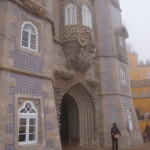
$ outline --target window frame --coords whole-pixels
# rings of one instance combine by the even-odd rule
[[[147,79],[150,79],[150,72],[148,72],[147,75]]]
[[[18,111],[18,141],[19,145],[22,145],[35,144],[38,142],[38,113],[37,109],[36,109],[31,101],[26,101],[23,105]],[[24,126],[26,127],[25,136],[26,134],[25,141],[21,142],[19,142],[19,138],[20,134],[19,132],[19,128],[23,126]],[[20,113],[20,112],[24,107],[25,109],[25,105],[28,103],[32,104],[31,105],[31,108],[35,110],[36,113]],[[29,135],[30,135],[29,131],[29,127],[32,127],[30,126],[35,126],[35,140],[31,141],[29,139]],[[26,119],[26,124],[24,125],[20,125],[20,119]],[[30,125],[30,119],[35,119],[35,125]]]
[[[83,5],[82,8],[82,23],[83,25],[88,27],[91,28],[92,28],[92,15],[90,10],[87,5]],[[85,12],[85,17],[84,15]]]
[[[77,9],[76,5],[72,4],[74,3],[68,3],[70,4],[66,5],[65,10],[65,26],[70,25],[78,24],[77,23]],[[68,15],[67,11],[68,7],[70,10],[70,17],[68,20]],[[75,9],[74,16],[73,15],[73,7]],[[74,21],[73,23],[73,19],[74,17]],[[70,22],[70,23],[69,24],[69,22]]]
[[[125,69],[122,67],[120,67],[120,79],[122,83],[126,83],[126,76]]]
[[[122,47],[124,47],[125,43],[125,41],[122,36],[119,35],[119,45]]]
[[[21,47],[22,47],[31,51],[37,52],[38,50],[38,38],[39,40],[38,32],[36,27],[33,23],[29,22],[24,22],[21,27],[21,42],[20,43]],[[22,44],[23,38],[23,31],[27,32],[28,34],[28,46],[27,47]],[[36,41],[35,39],[36,44],[35,45],[35,49],[31,48],[31,35],[37,36],[36,37]],[[35,33],[32,32],[25,29],[24,30],[24,26],[27,24],[29,24],[34,28],[35,32]]]

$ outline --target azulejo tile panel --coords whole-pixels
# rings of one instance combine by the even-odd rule
[[[47,82],[43,79],[38,78],[29,76],[16,73],[12,73],[11,72],[10,77],[16,80],[16,86],[11,86],[10,88],[9,95],[12,96],[12,104],[8,104],[7,109],[8,114],[12,115],[13,120],[11,123],[7,124],[6,129],[6,134],[10,134],[12,137],[12,143],[8,145],[5,145],[5,149],[3,150],[15,150],[15,142],[16,134],[15,130],[16,122],[16,115],[15,117],[16,108],[15,95],[17,94],[21,94],[31,96],[42,96],[44,100],[47,98],[48,94],[47,92],[42,90],[42,86]],[[45,129],[46,147],[46,148],[50,148],[54,147],[54,139],[49,139],[48,134],[48,132],[54,129],[53,126],[52,122],[50,122],[45,119],[44,118]],[[44,106],[44,116],[49,115],[50,113],[51,112],[49,107],[48,106]]]
[[[13,63],[14,67],[15,67],[19,69],[20,69],[33,72],[38,73],[43,73],[43,69],[44,69],[46,64],[45,63],[44,58],[36,56],[23,52],[19,50],[15,50],[11,52],[11,57],[14,61],[14,65]]]

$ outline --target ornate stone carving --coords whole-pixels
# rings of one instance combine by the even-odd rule
[[[14,2],[18,4],[30,12],[31,12],[39,16],[45,16],[46,11],[47,12],[46,8],[43,7],[33,0],[11,0]]]
[[[125,48],[123,49],[118,49],[117,51],[117,55],[120,60],[124,62],[128,63],[128,58],[127,57]]]
[[[103,106],[100,104],[101,102],[98,95],[97,88],[97,84],[98,80],[94,79],[86,79],[86,75],[79,72],[73,72],[68,70],[66,71],[55,71],[54,74],[54,91],[56,102],[56,106],[58,118],[59,127],[60,126],[60,122],[61,106],[63,96],[65,95],[70,88],[78,84],[80,84],[86,91],[90,98],[89,98],[91,105],[93,113],[94,131],[95,134],[94,139],[95,145],[97,145],[98,135],[98,129],[100,125],[100,117],[102,117],[101,110],[102,109],[98,106]],[[66,78],[67,75],[67,80]]]
[[[77,25],[68,25],[70,26],[65,26],[61,28],[60,40],[62,44],[67,61],[67,65],[68,69],[70,69],[83,73],[87,72],[87,71],[91,66],[93,63],[95,55],[95,51],[96,43],[93,37],[93,31],[89,28],[85,26]]]
[[[75,72],[67,70],[62,70],[64,71],[56,71],[58,75],[59,74],[62,79],[67,80],[72,79],[75,74]],[[55,72],[55,74],[56,74],[56,73]]]
[[[65,4],[67,3],[71,3],[69,2],[74,3],[75,3],[79,5],[85,4],[86,3],[87,4],[88,3],[92,4],[90,3],[95,1],[93,0],[63,0]]]
[[[96,87],[98,83],[98,80],[96,79],[88,79],[87,82],[91,87]]]

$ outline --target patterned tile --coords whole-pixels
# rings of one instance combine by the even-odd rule
[[[46,148],[53,148],[54,146],[54,140],[52,138],[51,140],[47,140],[46,143]]]
[[[19,69],[25,70],[38,73],[43,73],[43,69],[45,68],[45,63],[44,58],[43,58],[29,54],[18,50],[13,51],[11,53],[11,57],[14,61],[14,67],[18,68]]]
[[[46,98],[48,94],[47,92],[42,90],[42,85],[46,83],[46,81],[42,79],[29,76],[25,75],[23,75],[15,73],[11,73],[11,78],[15,79],[16,81],[16,87],[10,87],[10,92],[8,93],[12,96],[13,102],[12,104],[8,104],[8,108],[7,109],[8,113],[12,114],[13,120],[12,124],[8,125],[6,129],[6,133],[8,134],[12,134],[12,145],[15,145],[15,123],[16,125],[15,118],[15,94],[23,94],[31,96],[41,96],[45,99]],[[47,122],[47,120],[45,120],[45,130],[46,144],[46,148],[52,148],[54,145],[54,143],[52,139],[50,140],[48,139],[47,132],[51,130],[53,130],[53,128],[52,124]],[[46,115],[50,114],[50,108],[48,107],[44,107],[44,115]],[[14,150],[12,146],[12,149],[7,145],[5,149],[6,150]]]

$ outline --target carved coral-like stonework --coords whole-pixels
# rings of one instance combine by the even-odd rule
[[[62,44],[67,61],[67,65],[68,69],[70,69],[83,73],[87,72],[88,70],[91,66],[94,60],[93,59],[95,55],[95,51],[96,43],[93,37],[93,31],[89,28],[85,26],[77,25],[68,25],[70,26],[65,26],[61,28],[60,40]]]
[[[46,8],[45,8],[36,2],[37,1],[31,0],[10,0],[18,4],[22,7],[29,11],[30,12],[42,17],[45,17],[46,12],[47,12]]]
[[[98,81],[93,79],[87,79],[85,74],[79,73],[80,72],[75,72],[67,70],[64,70],[60,71],[55,71],[54,74],[54,91],[56,102],[56,106],[58,118],[59,127],[60,125],[61,105],[63,96],[67,93],[69,89],[79,84],[84,88],[90,98],[90,102],[92,109],[93,114],[94,132],[94,145],[97,145],[98,129],[100,126],[100,118],[102,114],[100,114],[100,109],[102,108],[97,107],[101,102],[99,98],[96,85]]]

